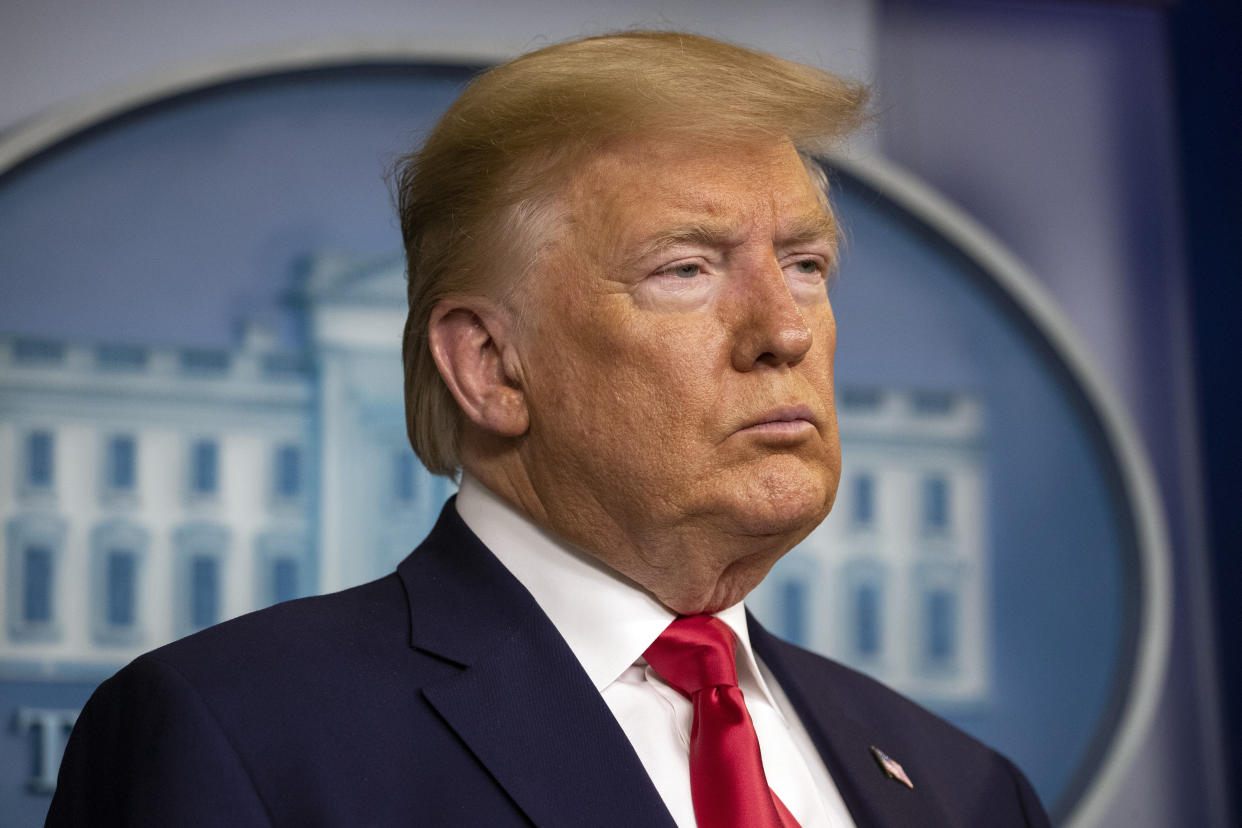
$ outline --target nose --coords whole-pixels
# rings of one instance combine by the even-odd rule
[[[771,367],[792,366],[800,362],[812,346],[813,335],[801,308],[793,295],[778,262],[774,258],[752,272],[734,298],[738,305],[732,352],[733,369],[742,372],[751,371],[763,366]]]

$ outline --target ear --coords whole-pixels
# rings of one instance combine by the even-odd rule
[[[505,352],[511,347],[512,315],[492,303],[479,299],[445,299],[434,306],[429,323],[429,345],[438,370],[467,419],[485,431],[503,437],[516,437],[525,433],[529,426],[529,416],[524,393],[518,381],[516,354]]]

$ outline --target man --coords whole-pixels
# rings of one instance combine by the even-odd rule
[[[404,339],[408,424],[414,449],[433,472],[462,474],[460,490],[427,540],[390,577],[340,594],[292,602],[221,625],[141,657],[98,690],[71,735],[48,824],[233,825],[552,825],[979,826],[1044,825],[1047,819],[1024,777],[1003,758],[863,676],[778,641],[747,617],[741,602],[773,564],[829,513],[841,470],[831,382],[836,330],[825,286],[836,260],[837,226],[808,152],[862,119],[863,91],[828,74],[708,39],[671,33],[630,33],[563,44],[526,55],[477,79],[403,168],[398,191],[410,278],[410,311]]]

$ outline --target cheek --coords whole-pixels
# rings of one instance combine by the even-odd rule
[[[633,342],[625,357],[631,362],[628,366],[619,366],[635,386],[634,393],[648,399],[648,405],[655,409],[675,412],[680,426],[698,427],[723,400],[731,370],[726,332],[712,320],[697,315],[687,318],[661,320],[664,324],[652,326]]]
[[[713,361],[716,349],[682,325],[641,325],[637,319],[624,326],[593,329],[591,341],[579,353],[580,359],[557,377],[568,403],[564,412],[575,419],[576,441],[590,441],[592,449],[620,467],[644,467],[647,474],[657,475],[671,463],[682,467],[691,460],[713,415],[720,408],[720,378]]]
[[[807,320],[812,332],[812,355],[819,373],[824,374],[831,383],[836,343],[836,331],[835,320],[826,302],[821,308],[807,314]]]
[[[835,351],[836,337],[836,328],[835,319],[830,302],[826,300],[805,311],[808,324],[812,327],[814,338],[823,344],[831,355]]]

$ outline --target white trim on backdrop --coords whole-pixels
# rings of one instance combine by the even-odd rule
[[[1103,428],[1105,440],[1117,463],[1128,504],[1133,510],[1140,563],[1140,594],[1138,646],[1118,725],[1096,773],[1067,817],[1066,828],[1085,828],[1099,824],[1123,783],[1126,771],[1142,746],[1163,690],[1172,630],[1172,574],[1167,527],[1151,463],[1128,413],[1076,330],[1034,276],[988,231],[923,182],[889,162],[874,156],[836,155],[829,159],[832,165],[875,189],[917,218],[967,256],[1003,290],[1047,340],[1079,386]]]

